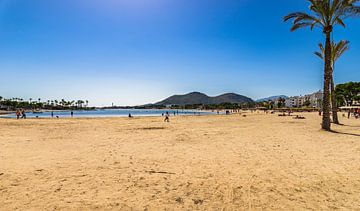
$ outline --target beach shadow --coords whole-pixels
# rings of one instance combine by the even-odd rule
[[[360,126],[354,125],[349,125],[341,124],[341,126],[351,127],[356,128],[360,128]]]
[[[163,130],[167,128],[164,127],[146,127],[142,128],[137,128],[140,130]]]
[[[332,133],[345,135],[354,136],[360,137],[360,134],[349,133],[336,131],[332,130],[330,132]]]

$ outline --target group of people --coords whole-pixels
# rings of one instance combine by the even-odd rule
[[[26,119],[27,115],[26,117],[26,113],[25,109],[17,109],[15,115],[16,113],[16,118],[18,119],[22,118],[20,119]],[[72,110],[70,113],[71,118],[72,117],[74,116],[74,112]],[[53,119],[54,117],[54,113],[52,110],[50,114]],[[36,116],[37,119],[40,116]],[[59,118],[59,116],[56,116],[56,118]]]
[[[170,122],[170,116],[169,112],[164,113],[166,114],[162,113],[162,116],[165,116],[164,122]],[[132,114],[130,112],[128,115],[128,118],[133,118]],[[176,115],[175,111],[174,114],[175,115]]]
[[[17,119],[23,118],[21,119],[26,119],[26,113],[25,109],[19,109],[16,111],[16,115]]]

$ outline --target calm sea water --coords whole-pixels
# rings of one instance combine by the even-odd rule
[[[133,117],[150,116],[161,116],[167,112],[172,116],[175,114],[184,116],[185,115],[210,115],[216,113],[204,111],[190,110],[181,110],[147,109],[97,109],[99,110],[79,111],[74,111],[74,117],[78,118],[85,117],[83,118],[100,117],[127,117],[130,113]],[[37,118],[35,117],[44,118],[51,118],[51,112],[36,113],[30,112],[26,113],[27,118]],[[58,116],[60,118],[71,117],[70,112],[72,111],[54,111],[53,113],[54,117]],[[3,118],[16,118],[15,114],[0,116]]]

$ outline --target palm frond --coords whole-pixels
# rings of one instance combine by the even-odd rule
[[[302,23],[298,23],[293,25],[290,30],[292,31],[296,31],[297,29],[306,27],[311,26],[312,23],[306,22]]]
[[[331,44],[331,62],[334,64],[345,52],[349,50],[349,44],[350,42],[346,40],[342,40],[337,43],[333,42]],[[326,58],[325,57],[325,49],[323,44],[321,43],[319,43],[319,49],[320,51],[313,53],[317,56],[322,59]]]
[[[321,59],[324,60],[323,54],[319,52],[315,52],[313,53]]]
[[[324,32],[332,31],[333,26],[338,25],[345,27],[344,19],[345,19],[351,16],[360,16],[360,6],[356,5],[360,2],[360,0],[307,0],[310,4],[309,9],[311,13],[299,12],[292,13],[284,17],[284,21],[293,20],[293,26],[291,27],[291,31],[308,26],[311,30],[315,27],[322,27]]]

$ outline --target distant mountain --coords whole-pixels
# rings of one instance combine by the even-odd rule
[[[182,95],[175,95],[155,104],[156,105],[190,105],[199,104],[208,105],[213,104],[232,103],[250,103],[254,102],[251,98],[233,93],[229,93],[214,97],[210,97],[202,93],[198,92],[193,92],[188,94]]]
[[[281,98],[287,99],[289,97],[284,95],[279,95],[277,96],[273,96],[269,97],[256,100],[256,102],[260,102],[271,101],[269,100],[273,101],[278,99]]]

